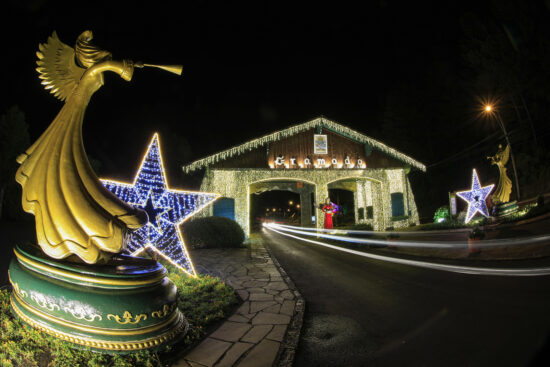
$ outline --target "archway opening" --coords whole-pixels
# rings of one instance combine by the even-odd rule
[[[338,188],[333,189],[329,188],[329,195],[331,202],[335,203],[338,207],[338,211],[333,217],[333,223],[335,227],[347,226],[355,224],[355,211],[354,196],[354,192],[350,190]]]
[[[279,190],[273,190],[252,194],[250,204],[251,227],[253,231],[260,229],[263,222],[273,222],[291,225],[300,226],[301,220],[301,214],[300,195],[289,191]]]
[[[249,202],[250,227],[252,231],[258,230],[264,222],[269,221],[299,226],[313,226],[315,222],[314,197],[315,185],[301,181],[287,180],[282,179],[257,182],[250,185],[249,190],[250,195]]]

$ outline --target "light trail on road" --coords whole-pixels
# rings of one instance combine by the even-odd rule
[[[286,232],[289,228],[283,228],[279,225],[270,223],[264,225],[265,228],[279,234],[299,240],[311,243],[339,251],[348,253],[377,260],[390,262],[400,264],[450,272],[475,275],[510,276],[541,276],[550,275],[550,267],[526,268],[498,268],[476,267],[444,264],[422,261],[406,259],[368,253],[336,246],[319,241],[301,237]],[[386,246],[389,242],[383,241]]]
[[[444,242],[430,241],[391,240],[381,239],[367,239],[351,237],[345,237],[332,234],[326,234],[326,232],[332,233],[343,234],[349,233],[374,234],[395,233],[389,232],[359,231],[350,231],[319,229],[314,228],[296,227],[271,223],[267,223],[263,226],[277,228],[282,231],[310,236],[326,238],[343,242],[385,246],[389,245],[397,247],[432,248],[468,248],[468,241],[442,241]],[[550,235],[536,236],[508,239],[485,240],[476,242],[476,248],[484,248],[502,246],[512,246],[532,244],[548,242],[550,246]],[[400,233],[409,233],[405,232],[397,232]]]

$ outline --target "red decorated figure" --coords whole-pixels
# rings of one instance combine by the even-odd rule
[[[331,202],[329,198],[327,197],[324,204],[322,205],[321,209],[325,214],[324,228],[327,229],[333,229],[333,223],[332,216],[336,213],[337,209],[337,206],[332,203]]]

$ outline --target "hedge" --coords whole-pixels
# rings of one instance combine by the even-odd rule
[[[244,232],[238,223],[226,217],[221,217],[214,216],[210,217],[201,217],[184,223],[182,229],[185,242],[193,248],[211,248],[238,247],[242,245],[245,237]]]

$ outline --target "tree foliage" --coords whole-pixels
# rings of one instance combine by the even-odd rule
[[[29,141],[28,126],[25,120],[25,114],[16,104],[7,110],[0,118],[0,218],[2,216],[4,199],[6,191],[15,191],[14,187],[16,184],[14,180],[14,176],[17,168],[16,157],[20,154],[29,146]],[[12,216],[17,209],[11,208],[11,204],[9,210]]]

